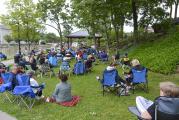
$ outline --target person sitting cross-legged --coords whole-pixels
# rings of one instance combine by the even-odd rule
[[[71,85],[67,82],[68,78],[67,75],[64,74],[60,75],[59,73],[59,79],[61,79],[61,82],[57,84],[54,92],[50,98],[49,96],[46,100],[46,102],[56,102],[58,104],[65,106],[73,106],[77,104],[79,102],[80,98],[79,96],[72,96],[71,93]]]

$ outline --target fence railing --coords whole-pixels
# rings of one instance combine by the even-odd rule
[[[11,45],[3,44],[5,45],[0,45],[0,52],[4,53],[6,56],[7,54],[7,58],[13,58],[16,53],[17,53],[19,49],[18,45]],[[22,53],[26,53],[30,52],[33,48],[34,50],[43,49],[49,48],[52,46],[50,45],[32,45],[31,44],[30,49],[29,51],[28,45],[24,44],[22,44],[21,47],[21,51]]]

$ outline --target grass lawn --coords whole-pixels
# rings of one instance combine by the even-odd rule
[[[158,84],[162,81],[172,81],[176,83],[179,83],[178,79],[179,75],[171,75],[165,76],[167,75],[158,74],[150,72],[148,77],[149,81],[149,88],[150,90],[148,94],[147,94],[142,91],[136,91],[136,93],[129,96],[124,96],[120,97],[113,95],[115,94],[106,93],[104,97],[102,94],[101,87],[98,81],[96,81],[96,76],[101,74],[106,65],[102,63],[99,65],[94,66],[92,73],[87,74],[78,76],[72,74],[68,81],[72,84],[72,94],[81,96],[81,101],[74,107],[66,107],[60,106],[56,104],[48,103],[35,104],[31,111],[24,108],[21,108],[17,105],[6,102],[6,103],[2,102],[2,97],[0,103],[0,109],[6,112],[15,117],[19,120],[133,120],[137,119],[128,111],[128,106],[135,105],[135,97],[139,95],[147,98],[152,100],[159,95],[159,89]],[[54,90],[55,86],[59,81],[56,77],[51,78],[45,77],[42,79],[38,78],[40,82],[46,82],[46,87],[44,90],[44,96],[50,96]],[[122,72],[119,67],[119,73],[122,74]]]

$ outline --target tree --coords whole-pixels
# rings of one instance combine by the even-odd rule
[[[30,44],[33,42],[37,42],[37,41],[39,38],[39,31],[43,28],[41,24],[40,26],[39,19],[39,13],[38,13],[36,4],[33,3],[32,0],[11,0],[7,2],[8,10],[8,14],[6,15],[1,16],[1,18],[2,22],[11,28],[12,32],[12,38],[18,40],[19,44],[19,53],[20,51],[20,42],[21,40],[25,40],[29,45],[29,50],[30,48]]]
[[[163,1],[166,7],[170,9],[170,13],[169,14],[170,18],[172,18],[173,6],[175,0],[165,0]]]
[[[130,7],[126,7],[126,6],[130,6],[129,1],[127,0],[111,0],[113,1],[109,1],[111,14],[111,21],[114,28],[114,29],[116,36],[115,34],[116,38],[117,46],[118,49],[120,44],[119,43],[120,36],[121,38],[122,39],[123,39],[123,35],[124,31],[123,32],[125,22],[127,22],[127,20],[126,20],[130,14],[129,11],[130,13]],[[121,32],[121,36],[120,34]]]
[[[140,13],[141,17],[139,21],[139,27],[143,29],[147,29],[149,25],[153,25],[154,23],[158,23],[162,21],[163,20],[168,18],[168,13],[166,11],[167,8],[162,7],[159,5],[163,3],[162,2],[157,0],[152,0],[149,2],[141,2],[140,5]]]
[[[5,35],[4,38],[8,43],[12,41],[13,41],[12,37],[9,35]]]
[[[62,32],[63,32],[62,30],[63,26],[64,28],[69,30],[69,31],[72,29],[68,28],[71,26],[68,26],[69,14],[66,14],[69,12],[68,7],[68,6],[65,2],[65,0],[52,0],[54,1],[48,0],[39,0],[38,7],[42,14],[42,19],[44,23],[45,21],[44,25],[45,24],[55,29],[58,33],[60,37],[60,44],[62,48],[63,35]],[[45,23],[49,20],[53,23],[55,24],[55,26],[48,24]],[[69,27],[66,27],[67,26]]]
[[[178,18],[177,17],[178,8],[179,0],[174,0],[175,6],[175,13],[174,18]]]
[[[45,34],[45,38],[46,42],[52,42],[50,43],[54,42],[52,43],[58,42],[59,38],[60,37],[58,37],[53,33],[47,33],[49,34]]]

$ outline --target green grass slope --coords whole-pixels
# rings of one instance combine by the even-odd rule
[[[92,72],[87,74],[78,76],[74,75],[70,75],[69,82],[72,86],[72,94],[81,96],[81,101],[74,107],[65,107],[50,103],[38,102],[37,101],[31,111],[24,108],[19,107],[16,103],[12,104],[7,101],[5,102],[2,101],[3,94],[0,94],[0,110],[6,112],[15,117],[19,120],[134,120],[137,118],[128,111],[128,106],[135,106],[135,100],[136,96],[143,96],[148,99],[152,100],[159,95],[159,82],[166,81],[171,81],[177,83],[179,75],[168,75],[170,76],[149,72],[148,76],[149,82],[149,92],[147,95],[144,91],[136,90],[136,93],[129,96],[124,96],[120,97],[113,95],[115,94],[106,93],[104,97],[102,94],[102,89],[100,83],[96,80],[96,76],[101,74],[104,69],[107,66],[102,63],[99,65],[95,66]],[[46,75],[43,79],[37,78],[38,82],[46,82],[46,87],[43,93],[46,96],[51,96],[54,90],[55,86],[59,81],[57,77],[48,78]],[[123,71],[118,67],[119,73],[123,78],[122,73]],[[57,68],[56,71],[57,73]]]
[[[139,46],[129,53],[129,56],[132,58],[136,58],[140,60],[142,64],[151,70],[155,72],[167,74],[172,73],[174,73],[176,69],[176,65],[179,61],[179,33],[174,33],[169,35],[168,35],[159,39],[160,40],[156,40],[153,42],[148,42]]]

